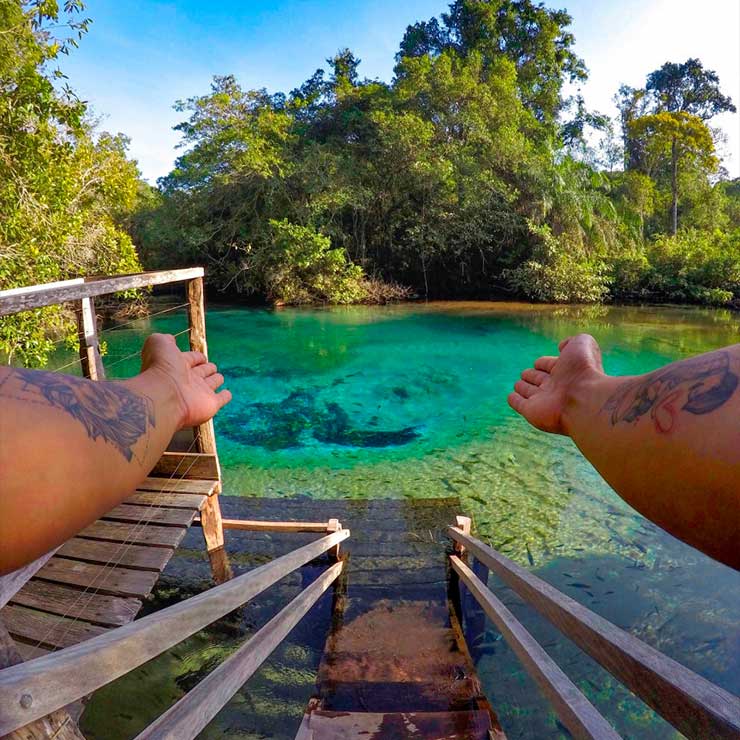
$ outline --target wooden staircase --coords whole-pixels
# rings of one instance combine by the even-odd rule
[[[504,737],[493,712],[481,692],[472,661],[446,608],[424,601],[394,602],[382,599],[372,608],[341,627],[330,635],[319,671],[316,697],[310,705],[297,736],[303,739],[325,740],[343,738],[384,739],[412,737],[427,740],[458,738],[465,740],[486,740]]]

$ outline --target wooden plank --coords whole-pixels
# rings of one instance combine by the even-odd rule
[[[453,539],[462,543],[477,558],[492,570],[510,587],[548,619],[555,626],[683,734],[689,737],[740,738],[740,699],[639,640],[583,606],[485,544],[450,526],[447,531]]]
[[[28,661],[41,656],[49,654],[52,650],[50,648],[46,648],[32,644],[22,642],[19,640],[14,643],[24,661]]]
[[[251,531],[280,532],[318,532],[337,531],[335,530],[329,530],[329,526],[328,522],[311,522],[279,521],[250,520],[236,519],[222,519],[222,524],[224,529],[229,529]]]
[[[94,539],[137,544],[143,544],[158,547],[177,548],[186,531],[180,528],[166,527],[154,525],[139,526],[129,523],[98,520],[81,531],[79,536]]]
[[[105,372],[100,351],[94,302],[92,298],[88,297],[81,299],[76,309],[76,313],[78,328],[79,351],[83,376],[92,380],[105,380]]]
[[[215,492],[218,482],[214,480],[194,480],[182,479],[148,477],[137,486],[137,490],[173,493],[179,492],[206,495],[210,495]]]
[[[37,577],[57,583],[86,587],[102,593],[117,596],[144,597],[150,593],[158,577],[158,573],[149,571],[135,570],[78,561],[59,557],[55,557],[46,564],[38,573]]]
[[[159,547],[149,547],[124,543],[114,543],[75,537],[63,544],[57,553],[67,558],[101,564],[116,563],[119,567],[161,572],[174,553],[174,549]]]
[[[219,480],[219,472],[216,454],[205,453],[171,452],[164,453],[151,472],[150,477],[171,477],[193,479]]]
[[[167,508],[176,508],[200,510],[206,501],[206,496],[199,494],[176,493],[172,494],[157,492],[138,491],[123,502],[129,504],[140,506],[153,506]]]
[[[120,626],[133,620],[141,605],[141,601],[135,598],[125,598],[99,594],[96,587],[87,592],[69,586],[33,578],[15,596],[10,603],[35,608],[46,612],[84,620],[88,622],[105,626]]]
[[[0,736],[40,717],[59,707],[67,705],[125,674],[247,602],[293,571],[311,561],[351,534],[345,529],[320,539],[212,589],[64,650],[0,671]],[[32,699],[23,706],[19,698],[27,693]]]
[[[204,273],[203,268],[196,267],[184,269],[155,271],[110,277],[88,278],[77,278],[72,280],[0,291],[0,316],[14,314],[22,311],[65,302],[151,286],[185,281],[202,277]]]
[[[324,710],[314,710],[305,716],[295,740],[346,740],[350,738],[362,738],[366,740],[378,740],[391,736],[395,738],[403,737],[433,740],[460,738],[467,740],[493,740],[505,737],[493,728],[487,712],[479,710],[444,712],[413,712],[391,713],[359,712],[336,712]]]
[[[505,638],[511,648],[553,706],[558,716],[574,737],[589,740],[619,740],[620,736],[615,731],[507,608],[490,592],[459,557],[451,555],[451,563],[460,578]]]
[[[137,740],[191,740],[197,736],[262,664],[341,573],[344,564],[340,561],[329,568],[323,573],[235,652],[207,676],[193,689],[137,736]]]
[[[105,514],[102,519],[138,523],[153,523],[164,526],[189,527],[196,513],[195,509],[176,509],[134,505],[125,503],[117,506]]]
[[[106,633],[107,629],[98,625],[93,625],[80,620],[69,619],[34,609],[10,604],[3,608],[2,616],[6,627],[11,636],[19,636],[34,644],[39,643],[45,646],[55,648],[72,646],[93,637]]]
[[[56,548],[46,553],[29,564],[12,572],[0,577],[0,608],[2,608],[23,585],[34,576],[37,571],[44,566],[47,561],[57,552]]]
[[[3,736],[3,740],[85,740],[76,723],[65,709],[60,709],[27,725],[17,729],[13,732]],[[13,641],[0,620],[0,670],[9,666],[16,665],[22,661],[27,659],[24,654],[30,654],[31,650],[24,650],[25,646],[21,643]],[[34,653],[39,654],[46,651],[40,648],[32,649]]]

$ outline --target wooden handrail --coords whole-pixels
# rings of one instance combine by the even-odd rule
[[[278,521],[256,520],[228,519],[222,519],[222,525],[224,529],[242,530],[244,531],[298,533],[301,532],[306,533],[310,532],[317,533],[332,531],[329,522]]]
[[[539,644],[504,605],[500,600],[496,598],[459,557],[452,555],[450,559],[452,566],[462,581],[500,631],[518,658],[552,704],[558,716],[574,737],[589,740],[619,740],[620,736],[556,664]]]
[[[262,664],[341,573],[343,565],[341,560],[323,573],[234,653],[187,694],[136,737],[136,740],[191,740],[197,736]]]
[[[671,724],[688,737],[734,738],[740,737],[740,699],[653,648],[591,611],[485,544],[454,527],[448,527],[449,536],[490,569],[527,602],[533,606],[563,633]]]
[[[155,271],[108,277],[80,278],[0,291],[0,316],[14,314],[22,311],[60,303],[157,285],[187,281],[203,277],[204,271],[202,266],[182,269]]]
[[[64,649],[0,671],[0,737],[84,696],[146,662],[248,601],[288,574],[334,547],[350,535],[349,530],[344,529],[326,536],[262,566],[184,601],[121,627]]]

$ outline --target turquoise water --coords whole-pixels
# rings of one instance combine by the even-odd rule
[[[207,316],[210,355],[223,372],[235,399],[215,421],[227,495],[280,497],[301,494],[323,498],[409,498],[458,496],[481,537],[586,605],[734,693],[740,693],[740,575],[675,540],[633,511],[604,483],[569,440],[536,432],[507,407],[506,396],[521,370],[542,354],[553,354],[560,339],[577,331],[589,331],[601,342],[608,373],[641,373],[673,360],[737,341],[738,318],[729,312],[675,308],[565,307],[470,303],[312,309],[259,310],[230,307],[213,307]],[[576,650],[553,635],[504,592],[512,607],[543,641],[566,670],[627,737],[673,737],[673,733]],[[548,727],[556,737],[560,733],[531,684],[491,630],[477,667],[510,737],[530,737]],[[178,332],[186,325],[181,314],[169,314],[106,333],[111,374],[122,378],[136,371],[136,359],[125,359],[151,330]]]

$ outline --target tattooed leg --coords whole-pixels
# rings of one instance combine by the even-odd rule
[[[102,439],[119,451],[129,463],[135,456],[133,447],[144,437],[148,438],[149,429],[155,426],[154,406],[150,398],[132,391],[120,384],[107,382],[91,383],[66,375],[20,369],[13,369],[0,386],[0,396],[20,401],[48,406],[64,411],[81,424],[91,440]]]
[[[673,364],[639,379],[622,384],[609,398],[601,410],[609,413],[612,427],[620,422],[635,423],[648,413],[657,431],[666,433],[671,432],[680,413],[687,412],[696,415],[708,414],[723,406],[736,391],[739,381],[738,375],[731,369],[731,354],[724,350]]]

